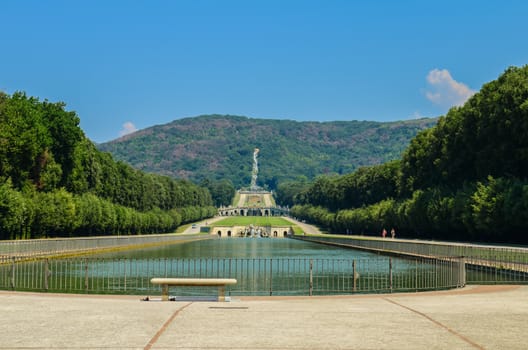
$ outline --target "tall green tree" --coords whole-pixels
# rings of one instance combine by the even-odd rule
[[[329,227],[335,232],[351,232],[376,234],[380,226],[394,225],[402,235],[412,237],[480,241],[528,243],[528,236],[524,233],[528,216],[528,120],[528,66],[508,68],[498,79],[484,85],[481,90],[468,100],[464,106],[452,108],[444,117],[439,118],[437,126],[417,134],[404,153],[401,162],[394,162],[372,167],[359,169],[353,173],[338,177],[317,179],[303,194],[301,201],[297,201],[292,211],[296,215]]]

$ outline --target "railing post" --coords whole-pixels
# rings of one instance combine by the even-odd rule
[[[13,255],[12,259],[11,270],[10,285],[11,289],[15,290],[15,258]]]
[[[45,259],[44,274],[44,290],[48,291],[49,287],[49,277],[51,274],[49,268],[49,259]]]
[[[393,286],[393,273],[392,258],[389,258],[389,285],[390,291],[392,294]]]
[[[309,296],[312,296],[313,292],[313,259],[310,259],[309,270]]]
[[[356,260],[353,260],[353,291],[356,292],[357,287],[356,282],[357,278],[356,277]]]
[[[127,287],[127,263],[129,260],[130,259],[125,259],[123,263],[124,265],[124,290],[126,293]]]
[[[89,285],[88,281],[88,264],[86,259],[84,259],[85,264],[84,268],[85,272],[85,277],[84,286],[85,290],[88,290]]]
[[[436,257],[434,261],[435,261],[434,278],[435,276],[434,287],[436,289],[438,289],[438,257]]]
[[[466,284],[466,277],[465,260],[465,256],[464,258],[463,256],[459,258],[459,264],[458,283],[457,287],[464,287]]]
[[[270,291],[270,296],[272,296],[273,291],[272,287],[273,281],[273,260],[271,257],[270,262],[270,287],[269,285]]]
[[[415,280],[414,278],[415,284],[415,291],[418,291],[418,258],[415,258],[414,263],[415,261]]]

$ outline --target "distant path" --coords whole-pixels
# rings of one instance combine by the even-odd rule
[[[271,196],[271,194],[265,194],[263,195],[264,205],[267,207],[271,207],[273,206],[273,202]]]
[[[247,194],[240,194],[240,198],[238,202],[237,207],[243,207],[247,200]]]
[[[307,235],[311,235],[322,234],[322,233],[319,229],[319,228],[313,225],[302,222],[297,220],[290,217],[283,217],[284,219],[289,221],[300,227],[304,232]]]
[[[195,223],[187,228],[182,234],[196,234],[200,233],[200,228],[204,226],[209,226],[210,224],[223,219],[226,217],[217,216],[215,217],[206,219]]]

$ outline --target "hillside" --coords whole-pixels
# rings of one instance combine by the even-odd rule
[[[240,116],[218,115],[207,115],[177,120],[167,124],[151,127],[98,146],[100,150],[110,152],[116,159],[124,161],[141,170],[195,181],[229,179],[237,188],[249,185],[251,179],[252,155],[254,148],[260,148],[258,185],[274,189],[278,182],[303,177],[311,179],[321,174],[335,173],[342,174],[351,172],[361,166],[377,164],[399,158],[413,137],[420,131],[436,124],[437,119],[423,119],[385,123],[364,121],[316,122],[299,122],[287,120],[254,119]]]

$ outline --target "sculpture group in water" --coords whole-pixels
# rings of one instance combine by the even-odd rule
[[[238,236],[241,237],[262,237],[267,238],[269,237],[269,233],[266,229],[261,227],[255,226],[252,224],[248,226],[240,230],[239,229]]]

